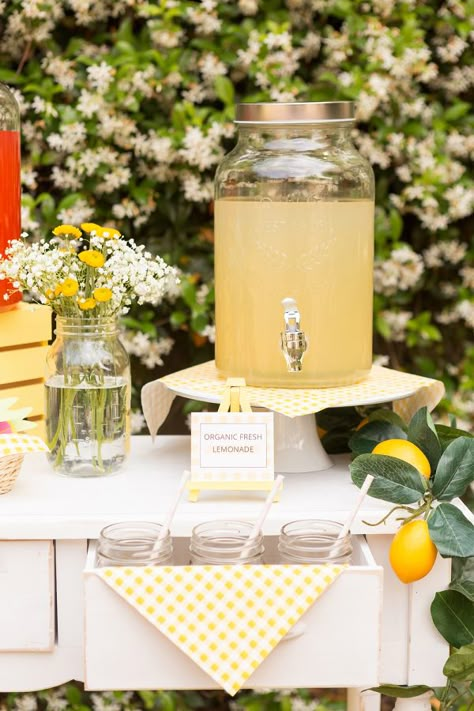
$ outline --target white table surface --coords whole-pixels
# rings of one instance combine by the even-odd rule
[[[190,466],[190,440],[188,436],[158,436],[153,444],[149,436],[133,437],[130,457],[122,469],[113,476],[94,478],[72,478],[54,473],[43,454],[27,455],[13,491],[0,497],[0,539],[73,539],[96,538],[104,525],[114,522],[139,520],[160,521],[168,509],[184,469]],[[343,455],[332,458],[336,463],[332,469],[323,472],[286,475],[280,503],[274,504],[264,526],[265,535],[276,535],[284,523],[297,519],[318,518],[344,521],[359,491],[351,481],[348,469],[349,456]],[[203,521],[227,518],[245,520],[254,520],[265,496],[264,492],[205,492],[201,493],[198,503],[191,503],[184,497],[179,506],[172,529],[174,536],[189,536],[194,525]],[[367,496],[352,527],[352,533],[390,534],[398,529],[397,511],[387,523],[375,528],[364,525],[363,520],[375,522],[386,514],[391,505]]]

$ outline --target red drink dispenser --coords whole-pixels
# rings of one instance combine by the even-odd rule
[[[20,119],[18,105],[12,93],[4,84],[0,83],[0,253],[2,257],[9,242],[20,237],[21,229],[21,215],[20,202],[21,198],[20,175]],[[21,293],[13,290],[10,283],[3,280],[0,283],[0,311],[10,308],[21,300]]]

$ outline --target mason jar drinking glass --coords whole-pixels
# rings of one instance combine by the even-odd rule
[[[109,525],[102,529],[98,540],[96,563],[98,567],[119,566],[132,566],[173,565],[173,548],[172,541],[169,531],[154,551],[155,544],[162,531],[162,524],[147,522],[124,522]]]
[[[221,377],[241,376],[251,385],[290,388],[343,386],[360,381],[369,373],[372,363],[372,321],[374,206],[374,181],[372,169],[353,144],[354,108],[352,102],[340,102],[239,104],[236,114],[239,136],[237,145],[223,160],[216,174],[215,207],[216,364]]]
[[[225,520],[201,523],[193,528],[190,545],[191,563],[197,565],[252,564],[259,564],[263,562],[264,545],[262,532],[249,543],[249,537],[253,527],[251,523],[238,521]]]
[[[288,523],[281,528],[278,547],[281,562],[288,564],[322,564],[326,563],[337,564],[350,563],[352,554],[352,546],[350,533],[339,539],[344,524],[333,521],[313,520],[301,520]]]

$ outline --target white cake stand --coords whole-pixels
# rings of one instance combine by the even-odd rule
[[[327,470],[332,467],[334,463],[325,451],[319,437],[316,426],[314,414],[304,415],[291,418],[280,413],[274,412],[275,464],[275,472],[280,473],[296,473],[315,472]],[[219,404],[221,399],[218,395],[201,390],[197,387],[171,385],[167,383],[167,387],[177,395],[186,398],[204,402]],[[416,393],[418,388],[412,385],[398,391],[396,395],[384,398],[380,395],[373,398],[365,397],[359,400],[355,397],[346,406],[359,406],[385,403],[406,398]],[[266,411],[266,408],[253,407],[253,411]]]

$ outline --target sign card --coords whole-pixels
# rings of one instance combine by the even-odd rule
[[[224,482],[229,481],[255,482],[273,480],[274,474],[273,413],[237,412],[218,413],[191,413],[191,480]]]

